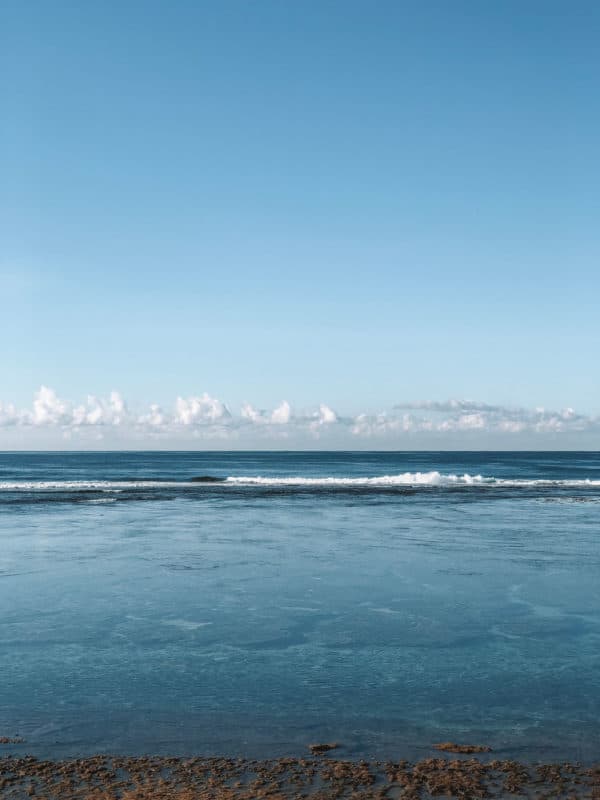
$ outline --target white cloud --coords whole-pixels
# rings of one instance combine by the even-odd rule
[[[290,404],[286,401],[282,401],[278,406],[271,411],[266,411],[262,409],[257,409],[247,402],[242,406],[240,415],[242,419],[247,421],[256,425],[288,425],[292,419],[292,412]]]
[[[39,390],[35,393],[33,404],[33,409],[30,416],[32,425],[54,425],[68,422],[68,405],[57,396],[54,390],[42,385]]]
[[[283,401],[280,405],[273,410],[270,416],[270,420],[272,424],[285,425],[289,423],[291,418],[291,407],[287,401]]]
[[[151,429],[162,429],[168,422],[168,417],[163,412],[159,405],[155,404],[150,404],[148,412],[139,416],[136,422],[143,427],[147,427]]]
[[[206,392],[202,396],[186,398],[178,397],[175,404],[175,413],[173,421],[177,424],[189,426],[190,425],[222,422],[232,417],[226,406],[217,399],[210,397]]]
[[[0,427],[17,425],[21,420],[21,415],[13,404],[4,404],[0,401]]]
[[[133,412],[116,390],[104,398],[89,394],[83,403],[74,404],[58,396],[53,389],[43,386],[35,393],[31,408],[20,409],[10,402],[0,402],[0,428],[5,430],[58,431],[62,437],[102,437],[116,442],[130,439],[139,443],[146,436],[184,442],[190,438],[264,443],[286,440],[297,444],[317,438],[337,446],[374,442],[379,446],[395,446],[400,448],[405,444],[449,441],[473,443],[491,435],[508,446],[518,446],[524,436],[530,443],[544,439],[554,441],[559,437],[578,436],[583,444],[589,434],[600,435],[600,417],[579,414],[571,406],[557,412],[541,407],[531,409],[501,406],[468,400],[406,402],[376,413],[365,412],[350,416],[341,416],[324,402],[309,410],[295,411],[287,400],[269,410],[260,409],[246,402],[235,415],[223,401],[206,393],[186,397],[178,396],[170,409],[151,403]]]
[[[121,420],[127,413],[127,408],[125,403],[119,392],[115,391],[111,391],[109,398],[109,402],[110,408],[113,414],[113,419],[115,424],[120,424]]]
[[[393,413],[381,412],[374,415],[364,413],[357,416],[352,420],[351,430],[354,435],[359,436],[382,436],[411,433],[417,430],[427,431],[432,429],[432,425],[428,420],[424,419],[419,423],[413,415],[404,413],[400,415]]]
[[[338,420],[336,413],[328,406],[324,404],[320,404],[319,411],[314,415],[317,417],[316,422],[320,425],[330,425],[335,424]]]
[[[283,401],[271,411],[256,408],[249,403],[243,404],[240,413],[240,423],[259,427],[264,433],[276,438],[281,438],[288,435],[288,432],[311,430],[316,437],[321,426],[330,426],[340,421],[335,411],[325,404],[321,403],[316,411],[297,414],[293,412],[289,402]]]
[[[439,426],[439,430],[466,430],[483,429],[486,425],[486,418],[484,414],[480,413],[461,413],[460,415],[443,421]]]
[[[72,423],[75,427],[90,425],[94,426],[101,425],[119,425],[126,419],[126,407],[122,398],[118,392],[114,391],[110,393],[108,400],[99,399],[92,395],[88,395],[86,402],[73,408],[71,413],[72,417]]]
[[[261,424],[267,421],[263,412],[256,409],[249,403],[242,404],[241,413],[241,417],[244,419],[256,424]]]

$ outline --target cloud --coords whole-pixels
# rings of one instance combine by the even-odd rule
[[[285,425],[289,423],[291,418],[291,407],[287,401],[283,401],[280,405],[273,410],[270,416],[270,420],[272,424]]]
[[[139,416],[135,422],[144,428],[148,428],[151,430],[158,430],[164,428],[168,423],[168,417],[157,404],[150,404],[148,412]]]
[[[282,401],[278,406],[271,411],[267,411],[262,409],[257,409],[249,403],[245,403],[241,409],[241,418],[255,425],[287,425],[290,421],[292,417],[291,405],[286,401]]]
[[[106,401],[89,394],[85,403],[74,407],[70,413],[67,404],[55,398],[63,406],[63,415],[71,415],[71,422],[73,427],[107,425],[120,426],[127,418],[127,410],[125,402],[118,392],[112,391]]]
[[[324,404],[320,404],[318,412],[315,413],[316,419],[316,423],[319,425],[330,425],[335,424],[338,420],[336,413],[329,407]]]
[[[372,441],[379,446],[402,446],[418,440],[425,446],[428,441],[476,442],[478,437],[493,436],[509,445],[527,435],[529,441],[545,437],[554,440],[567,435],[584,437],[590,434],[600,435],[600,417],[581,414],[569,407],[559,411],[539,407],[532,409],[504,406],[469,400],[425,401],[399,403],[389,410],[342,416],[324,402],[309,410],[296,410],[286,399],[271,409],[260,409],[246,402],[236,414],[222,401],[206,392],[186,397],[178,396],[169,409],[150,402],[142,409],[132,410],[117,390],[104,398],[89,394],[83,402],[74,404],[62,398],[51,388],[42,385],[34,395],[31,408],[19,409],[11,402],[0,402],[0,428],[27,431],[58,431],[62,437],[110,438],[115,441],[127,440],[142,441],[144,436],[184,442],[190,438],[253,441],[267,445],[269,441],[288,440],[298,444],[318,437],[337,446]]]
[[[36,425],[51,425],[64,424],[68,422],[69,414],[67,403],[58,398],[54,390],[42,385],[35,395],[34,398],[32,411],[30,415],[31,424]]]
[[[21,420],[20,413],[13,404],[4,404],[0,401],[0,427],[7,427],[17,425]]]
[[[242,419],[247,420],[252,423],[259,424],[263,421],[263,412],[256,409],[249,403],[246,403],[242,405],[240,414]]]
[[[547,410],[543,407],[531,409],[490,404],[469,400],[449,400],[444,402],[427,401],[398,404],[394,407],[394,411],[407,410],[418,413],[412,416],[413,429],[430,429],[442,432],[476,430],[510,434],[523,432],[540,433],[581,432],[598,429],[600,425],[600,418],[576,413],[571,407],[560,411]]]
[[[226,406],[217,399],[210,397],[206,392],[202,396],[186,398],[178,397],[175,404],[174,423],[188,426],[202,424],[213,424],[217,422],[222,422],[230,419],[231,415]]]

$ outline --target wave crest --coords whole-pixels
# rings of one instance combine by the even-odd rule
[[[227,477],[226,483],[232,485],[245,486],[334,487],[382,487],[405,486],[413,487],[426,486],[448,487],[457,486],[498,486],[513,487],[546,486],[569,487],[600,486],[600,480],[580,479],[513,479],[464,474],[444,474],[437,471],[428,472],[407,472],[399,474],[374,477],[309,477],[293,476],[277,477],[245,476]]]
[[[230,476],[226,478],[216,478],[212,476],[203,476],[186,480],[77,480],[0,481],[0,491],[14,492],[77,491],[123,492],[139,489],[182,489],[203,491],[209,488],[242,487],[323,488],[354,488],[433,487],[448,488],[455,487],[556,488],[586,488],[600,487],[600,480],[586,479],[504,478],[467,474],[444,474],[438,471],[423,472],[405,472],[400,474],[368,477],[334,476],[315,477],[305,476]]]

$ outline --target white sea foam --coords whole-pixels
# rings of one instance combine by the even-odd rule
[[[232,485],[249,486],[330,487],[352,487],[435,486],[445,487],[458,486],[495,486],[518,487],[551,486],[572,488],[581,487],[600,486],[600,480],[580,479],[509,479],[466,474],[461,475],[451,474],[443,474],[437,471],[429,472],[407,472],[396,475],[389,475],[374,477],[309,477],[293,476],[279,477],[245,476],[227,477],[226,483]]]
[[[158,481],[110,481],[106,480],[86,481],[76,481],[0,481],[0,491],[106,491],[115,492],[134,489],[185,486],[189,483]]]
[[[104,504],[116,502],[116,498],[112,497],[107,497],[109,498],[96,498],[88,500],[87,502],[91,504]]]
[[[584,479],[539,479],[501,478],[490,476],[463,474],[444,474],[437,471],[423,472],[405,472],[400,474],[369,477],[340,477],[336,476],[318,477],[296,476],[231,476],[222,481],[168,481],[146,480],[122,481],[97,480],[63,481],[0,481],[0,491],[24,492],[49,491],[88,491],[119,492],[138,489],[184,488],[193,489],[228,487],[259,487],[338,488],[428,487],[490,487],[523,488],[533,487],[580,488],[600,487],[600,480]]]
[[[452,475],[444,475],[436,471],[422,473],[418,472],[414,473],[407,472],[402,474],[373,477],[310,477],[296,476],[274,477],[251,476],[227,477],[227,484],[246,485],[287,486],[332,486],[399,486],[467,484],[483,483],[489,480],[479,476],[471,476],[466,474],[462,476]]]

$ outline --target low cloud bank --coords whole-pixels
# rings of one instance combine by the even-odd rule
[[[286,399],[272,409],[260,409],[246,402],[236,414],[224,402],[206,393],[188,397],[177,397],[169,409],[152,403],[141,409],[131,409],[118,391],[113,391],[106,399],[89,394],[84,402],[72,403],[58,396],[53,389],[43,386],[35,394],[30,408],[19,409],[12,403],[0,402],[0,428],[29,432],[55,431],[67,438],[75,436],[100,439],[110,432],[111,439],[151,437],[184,442],[188,438],[243,441],[245,437],[259,441],[281,441],[292,438],[296,442],[304,436],[309,441],[324,438],[337,438],[349,442],[372,442],[373,447],[386,447],[388,442],[400,443],[415,436],[440,438],[484,434],[506,437],[507,445],[520,434],[532,436],[549,435],[558,438],[571,434],[584,439],[586,434],[600,434],[600,417],[581,414],[569,408],[560,411],[509,407],[465,400],[406,402],[384,411],[343,416],[324,403],[307,410],[296,409]]]

